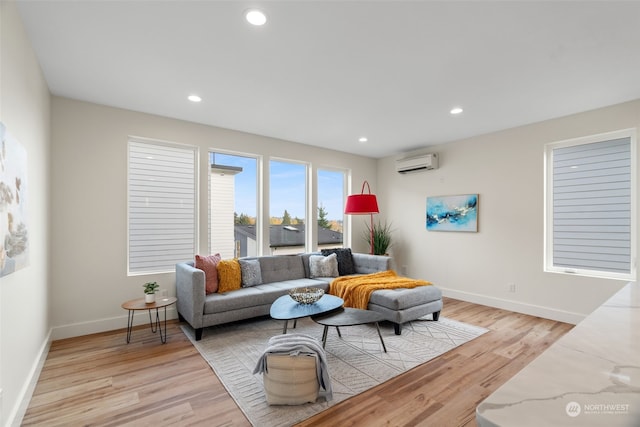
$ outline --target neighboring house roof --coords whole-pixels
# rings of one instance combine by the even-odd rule
[[[270,225],[270,247],[301,246],[305,245],[305,225]],[[339,232],[324,228],[318,227],[318,244],[322,245],[342,243],[343,239],[343,234]],[[248,237],[254,240],[256,239],[255,225],[235,225],[235,231]]]
[[[228,173],[234,175],[243,171],[243,167],[225,165],[217,164],[213,163],[215,164],[211,164],[211,171],[214,171],[222,173]]]

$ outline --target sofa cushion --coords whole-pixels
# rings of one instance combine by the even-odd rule
[[[306,277],[301,256],[297,255],[275,255],[273,256],[262,256],[257,258],[260,262],[262,278],[262,283],[268,283],[302,278]]]
[[[442,293],[440,289],[432,285],[427,286],[418,286],[414,288],[409,288],[387,289],[377,290],[371,294],[369,303],[385,307],[391,310],[404,310],[411,307],[423,305],[434,301],[438,301],[442,299]]]
[[[195,267],[205,272],[205,293],[208,294],[217,292],[218,288],[218,277],[217,266],[221,258],[220,254],[218,253],[214,255],[205,256],[195,255]]]
[[[247,308],[257,306],[271,305],[279,296],[287,295],[290,289],[302,287],[316,287],[327,291],[329,286],[329,281],[316,279],[301,278],[280,282],[275,282],[248,287],[238,289],[232,292],[211,294],[205,297],[204,314],[215,313],[219,313]]]
[[[251,259],[247,260],[241,259],[239,260],[241,271],[241,277],[242,287],[246,287],[258,285],[262,283],[262,279],[260,263],[257,259]]]
[[[323,277],[336,277],[339,275],[338,268],[337,256],[334,252],[333,254],[327,256],[319,255],[314,255],[309,258],[310,272],[310,278]]]
[[[321,252],[312,252],[310,253],[306,253],[298,255],[302,258],[302,259],[305,276],[306,278],[310,278],[310,273],[309,260],[310,256],[315,255],[321,255]]]
[[[338,271],[340,276],[355,274],[356,273],[352,256],[351,248],[335,248],[333,249],[322,249],[321,253],[325,256],[332,254],[336,254],[337,258],[338,267]]]
[[[221,260],[218,264],[217,271],[218,269],[218,278],[219,280],[218,293],[221,293],[239,289],[241,288],[241,272],[240,265],[237,259],[232,259],[228,260]]]
[[[392,269],[392,258],[388,256],[384,256],[354,253],[353,256],[354,266],[357,274],[368,274]]]

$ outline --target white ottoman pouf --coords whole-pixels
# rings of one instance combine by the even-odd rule
[[[309,402],[315,402],[318,397],[319,389],[319,385],[317,377],[317,355],[302,353],[296,356],[292,356],[285,354],[269,354],[265,357],[268,368],[263,375],[264,388],[268,405],[297,405]]]

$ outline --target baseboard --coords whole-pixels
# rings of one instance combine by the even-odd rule
[[[33,365],[19,395],[15,406],[11,410],[7,419],[6,426],[20,426],[21,424],[38,381],[41,372],[47,357],[51,343],[51,329],[45,339],[40,349],[38,356]]]
[[[122,315],[113,317],[81,322],[59,326],[52,328],[52,340],[62,339],[122,329],[126,329],[127,325],[127,315],[124,311]],[[149,324],[149,316],[148,311],[141,310],[135,312],[134,321],[134,326]],[[168,307],[166,311],[167,320],[176,319],[178,315],[175,307]],[[161,321],[164,321],[164,312],[161,308],[159,312]],[[155,312],[152,315],[155,321]]]
[[[553,320],[573,324],[577,324],[585,318],[588,314],[583,314],[571,312],[510,300],[461,291],[443,288],[440,287],[444,296],[464,301],[512,311],[529,315]]]
[[[45,339],[20,394],[16,404],[11,410],[7,419],[6,426],[20,426],[21,424],[38,381],[41,372],[47,357],[52,341],[67,338],[120,329],[126,329],[127,323],[127,314],[93,321],[83,322],[55,327],[50,330]],[[134,321],[134,326],[149,324],[149,316],[147,311],[135,312]],[[166,312],[168,320],[174,319],[178,317],[176,307],[169,307]],[[164,322],[164,313],[160,310],[160,319]],[[123,331],[123,340],[125,335]]]

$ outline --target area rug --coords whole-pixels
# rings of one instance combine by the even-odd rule
[[[384,352],[374,325],[360,325],[340,328],[342,338],[338,337],[335,328],[330,328],[326,344],[326,351],[334,398],[328,402],[321,398],[315,403],[295,406],[269,406],[266,402],[261,374],[252,373],[270,337],[282,333],[283,322],[267,318],[262,318],[216,326],[204,330],[202,341],[195,341],[193,329],[184,323],[182,329],[202,356],[209,364],[253,426],[265,427],[290,426],[310,417],[342,401],[373,387],[434,358],[485,333],[486,329],[466,324],[442,317],[437,322],[432,320],[430,315],[404,325],[401,336],[395,335],[391,323],[381,323],[380,328],[388,353]],[[303,333],[321,339],[323,327],[306,318],[298,320],[296,329],[289,328],[290,332]]]

